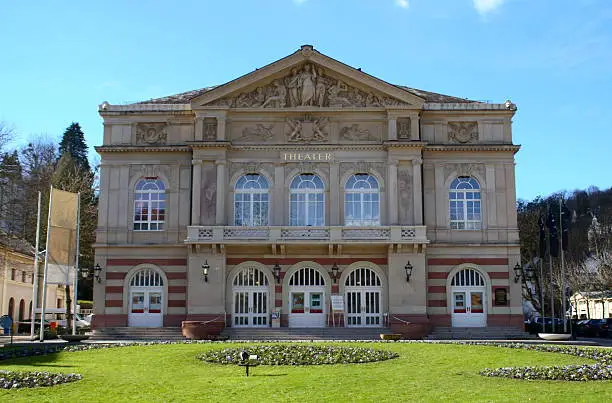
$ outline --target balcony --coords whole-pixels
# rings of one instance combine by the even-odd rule
[[[387,226],[365,227],[330,226],[315,227],[309,226],[305,227],[295,226],[270,226],[254,227],[232,226],[189,226],[186,244],[229,244],[252,243],[270,243],[274,244],[289,243],[372,243],[395,244],[424,244],[428,243],[425,226]]]

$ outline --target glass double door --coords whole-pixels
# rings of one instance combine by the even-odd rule
[[[163,324],[163,289],[159,288],[147,288],[143,289],[130,289],[130,303],[128,319],[128,325],[135,327],[161,327]]]
[[[233,318],[232,322],[234,327],[269,327],[269,305],[268,290],[259,290],[255,291],[251,290],[245,290],[243,291],[234,291],[233,310]]]
[[[470,287],[468,288],[452,288],[452,325],[455,327],[485,327],[487,320],[485,298],[485,288]]]
[[[378,290],[360,290],[356,291],[346,291],[346,321],[347,327],[380,327],[383,323],[383,318],[381,304],[381,292]]]
[[[289,296],[290,309],[289,322],[289,327],[324,327],[326,315],[325,312],[325,294],[323,289],[318,288],[314,289],[294,289],[290,291]]]

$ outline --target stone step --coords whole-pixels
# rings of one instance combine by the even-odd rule
[[[529,339],[533,339],[534,336],[517,328],[499,327],[475,328],[438,327],[424,339],[429,340],[451,340],[455,339],[462,340],[480,340],[508,340]]]
[[[388,328],[288,328],[227,328],[221,333],[233,340],[371,340],[380,339],[380,333],[389,334],[393,332]]]

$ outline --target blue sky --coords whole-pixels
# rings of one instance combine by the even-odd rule
[[[0,120],[14,127],[18,145],[39,134],[58,139],[72,120],[82,124],[89,147],[102,143],[102,124],[96,108],[103,100],[117,105],[223,83],[292,53],[303,44],[311,44],[321,52],[389,82],[461,97],[499,102],[511,99],[520,108],[514,119],[514,142],[523,146],[516,159],[518,198],[530,199],[557,191],[597,186],[604,189],[612,186],[612,134],[606,112],[612,90],[612,0],[358,0],[180,1],[43,1],[33,2],[0,0]]]

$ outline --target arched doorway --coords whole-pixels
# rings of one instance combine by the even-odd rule
[[[452,315],[452,327],[485,327],[487,322],[486,303],[487,296],[485,279],[476,269],[470,268],[465,268],[458,271],[452,278],[450,286],[451,291]]]
[[[346,313],[346,323],[347,327],[379,327],[383,325],[382,292],[383,289],[381,280],[378,274],[370,268],[363,267],[355,269],[346,276],[345,285]]]
[[[163,323],[164,285],[164,281],[160,273],[156,270],[152,268],[142,268],[134,273],[129,282],[129,302],[128,325],[134,327],[161,327]]]
[[[235,276],[232,283],[233,304],[232,311],[232,327],[268,327],[270,324],[269,281],[265,273],[261,270],[255,267],[245,267],[238,272]]]
[[[19,305],[19,309],[18,318],[19,322],[20,322],[24,321],[25,317],[25,303],[24,299],[21,299]]]
[[[8,311],[8,317],[9,315],[14,322],[15,320],[14,312],[15,306],[15,301],[13,297],[12,296],[9,300]]]
[[[303,267],[294,272],[291,276],[288,282],[289,298],[289,327],[325,327],[326,312],[325,305],[325,280],[322,274],[317,269],[309,267]]]

